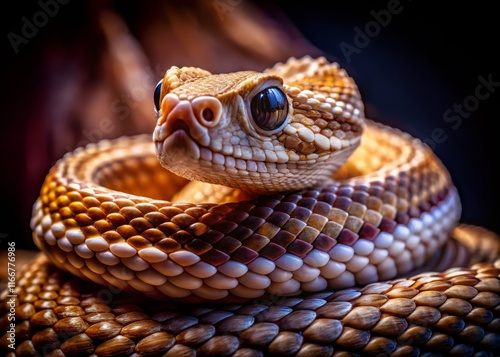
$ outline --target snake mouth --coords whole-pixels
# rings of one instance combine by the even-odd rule
[[[165,141],[173,135],[177,135],[178,132],[182,132],[192,140],[202,146],[207,146],[210,141],[208,130],[211,123],[207,125],[203,118],[198,118],[194,109],[199,109],[200,103],[195,102],[194,104],[186,100],[179,101],[177,97],[173,95],[167,95],[165,99],[166,104],[162,116],[158,121],[157,125],[154,131],[153,139],[157,142]]]
[[[196,137],[197,131],[196,129],[182,118],[168,118],[166,122],[166,132],[161,153],[166,158],[167,156],[174,157],[185,157],[197,160],[200,158],[200,140]]]
[[[160,162],[169,162],[173,159],[178,160],[179,157],[183,157],[192,159],[199,160],[201,156],[199,147],[195,140],[189,134],[189,130],[179,129],[174,131],[163,141],[157,141],[156,146],[157,152],[161,159]]]
[[[167,134],[166,138],[167,138],[173,135],[178,131],[184,131],[191,139],[195,139],[191,136],[190,129],[189,127],[185,121],[181,119],[173,119],[175,120],[171,120],[171,124],[167,126],[167,130],[166,134]]]
[[[183,157],[198,160],[200,157],[200,148],[197,142],[198,142],[191,134],[188,126],[182,119],[178,119],[173,122],[171,127],[170,127],[164,140],[156,141],[157,152],[161,158],[161,162],[168,162],[175,158]]]

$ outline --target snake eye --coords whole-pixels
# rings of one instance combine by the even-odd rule
[[[283,91],[276,87],[269,87],[256,94],[251,101],[251,112],[255,123],[262,129],[270,131],[276,129],[282,125],[286,118],[288,113],[288,102],[286,96]]]
[[[154,102],[156,110],[159,111],[160,109],[160,99],[161,91],[162,87],[163,79],[158,82],[154,92]]]

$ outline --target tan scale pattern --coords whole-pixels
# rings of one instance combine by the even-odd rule
[[[145,301],[144,297],[129,295],[113,288],[100,286],[80,280],[48,264],[46,257],[41,254],[34,262],[25,268],[18,278],[16,306],[16,351],[9,350],[6,334],[0,340],[0,350],[7,356],[160,356],[206,356],[210,355],[255,356],[381,356],[400,356],[432,354],[438,356],[494,356],[500,347],[500,281],[500,263],[479,263],[467,268],[454,268],[438,273],[426,273],[403,279],[371,284],[365,287],[333,292],[329,291],[292,298],[273,296],[269,299],[246,304],[222,305],[175,305],[167,303]],[[475,256],[492,256],[492,252],[498,253],[498,237],[479,228],[462,226],[455,233],[458,240],[450,240],[447,244],[448,255],[441,256],[425,268],[437,271],[448,265],[468,265],[467,252],[462,244],[482,247]],[[0,327],[5,331],[9,323],[5,314],[9,309],[5,292],[0,301]]]
[[[39,200],[34,209],[33,228],[37,245],[53,259],[54,263],[78,276],[131,291],[139,291],[151,297],[194,301],[227,299],[233,301],[270,295],[294,295],[304,291],[321,291],[328,287],[339,289],[401,276],[423,265],[446,241],[448,233],[457,222],[460,209],[456,193],[440,163],[414,139],[378,125],[369,124],[365,139],[353,158],[364,161],[368,167],[357,167],[358,173],[368,175],[349,177],[341,170],[336,180],[322,188],[222,204],[173,202],[159,199],[180,190],[185,181],[176,177],[172,185],[167,184],[168,174],[155,162],[148,138],[121,139],[96,145],[61,161],[48,176]],[[377,136],[376,144],[386,153],[381,158],[391,164],[379,169],[385,162],[362,160],[368,156]],[[414,223],[412,232],[406,227],[410,222]],[[421,148],[406,151],[400,147]],[[133,188],[138,196],[127,194]],[[161,192],[168,185],[172,192]],[[150,179],[161,181],[153,185]],[[378,175],[371,173],[376,168]],[[146,188],[144,195],[139,190]],[[383,130],[388,133],[378,135]]]

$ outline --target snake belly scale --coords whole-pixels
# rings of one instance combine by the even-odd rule
[[[19,280],[17,302],[20,340],[14,352],[5,344],[0,347],[17,355],[38,355],[45,349],[54,355],[382,355],[417,355],[432,351],[448,355],[494,355],[500,347],[500,269],[498,237],[484,229],[460,226],[460,200],[447,169],[428,147],[409,135],[365,118],[362,100],[354,80],[336,63],[305,57],[280,63],[262,72],[246,71],[215,75],[195,67],[170,67],[154,93],[157,121],[153,134],[102,141],[69,153],[56,163],[47,176],[33,209],[32,228],[35,242],[42,252]],[[111,301],[103,301],[102,290],[113,291]],[[8,326],[6,314],[1,321]]]

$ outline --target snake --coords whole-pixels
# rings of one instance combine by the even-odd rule
[[[35,243],[41,252],[17,272],[15,284],[0,294],[0,323],[3,335],[0,348],[6,356],[452,356],[499,356],[500,347],[500,239],[486,228],[462,223],[460,196],[446,167],[428,146],[408,133],[367,118],[357,82],[337,62],[306,56],[282,61],[264,70],[213,74],[198,67],[170,67],[152,93],[156,123],[153,133],[107,139],[73,150],[56,162],[47,175],[33,208],[31,226]]]

